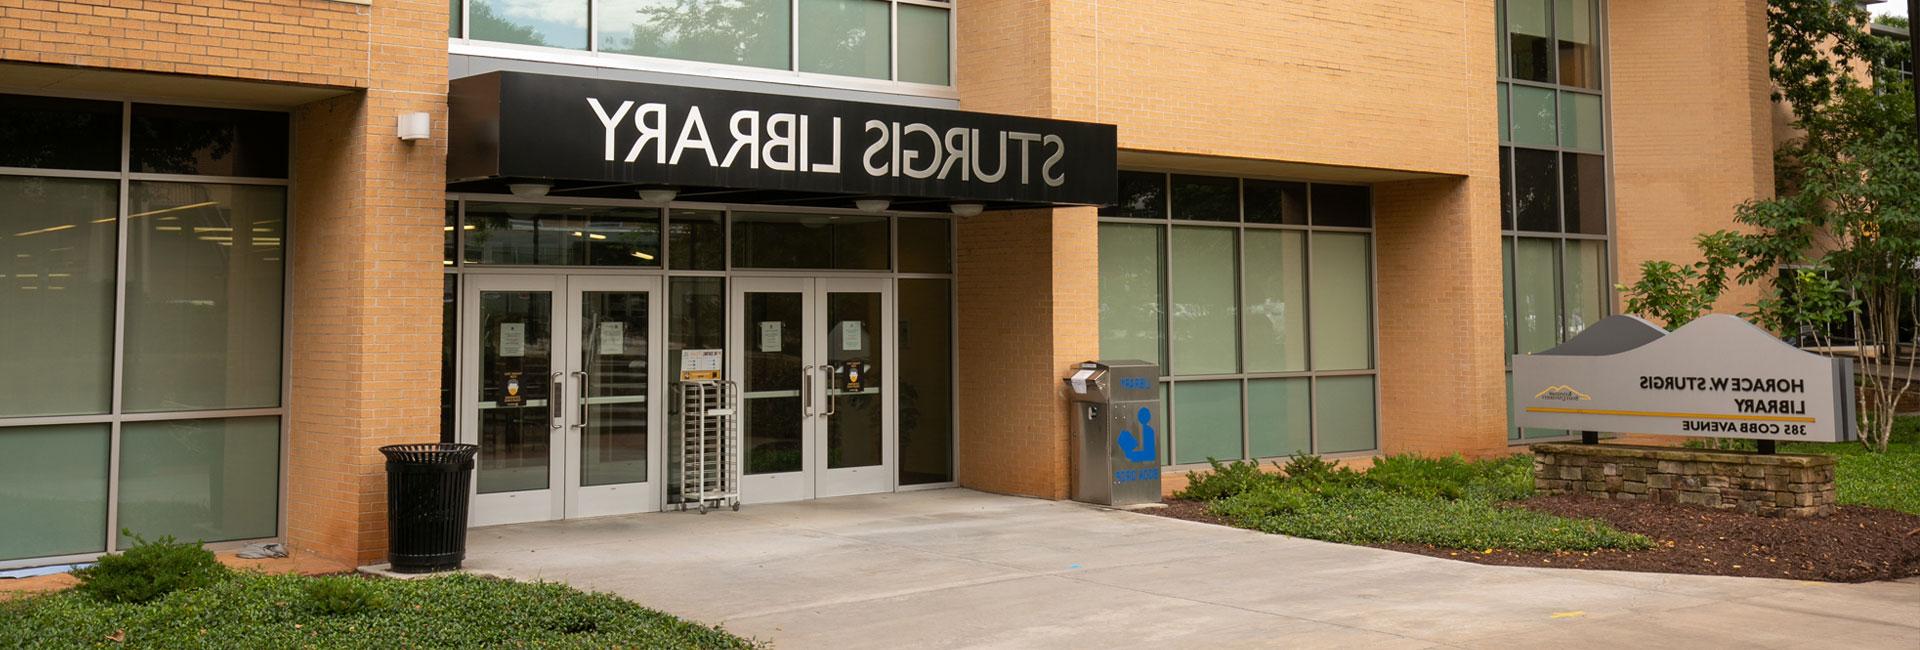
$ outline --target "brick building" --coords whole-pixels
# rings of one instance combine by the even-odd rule
[[[1160,364],[1166,415],[1157,445],[1170,477],[1209,458],[1276,458],[1301,451],[1351,459],[1398,452],[1493,454],[1567,432],[1514,430],[1506,423],[1506,358],[1552,346],[1620,307],[1611,287],[1645,259],[1687,259],[1692,234],[1728,225],[1733,205],[1771,191],[1774,109],[1767,96],[1765,3],[1644,0],[1110,3],[991,0],[453,0],[0,0],[0,330],[0,556],[0,568],[85,560],[123,546],[118,529],[230,544],[279,539],[298,553],[354,564],[378,560],[386,542],[383,444],[447,440],[480,444],[475,525],[658,511],[677,501],[675,377],[710,351],[742,389],[742,495],[750,502],[955,486],[1055,499],[1069,496],[1068,408],[1060,379],[1080,360],[1132,357]]]

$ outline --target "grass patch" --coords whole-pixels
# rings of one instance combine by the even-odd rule
[[[1500,505],[1504,502],[1532,495],[1532,459],[1525,455],[1479,461],[1402,455],[1383,458],[1363,473],[1334,467],[1314,456],[1295,457],[1282,467],[1283,473],[1261,472],[1253,462],[1213,463],[1213,472],[1189,474],[1189,487],[1175,496],[1208,502],[1208,511],[1236,526],[1267,532],[1351,544],[1413,543],[1454,549],[1540,551],[1650,548],[1651,542],[1641,535],[1624,533],[1598,521],[1571,519]]]
[[[1832,443],[1784,443],[1777,446],[1780,453],[1833,456],[1836,460],[1835,477],[1837,502],[1843,505],[1857,505],[1920,514],[1920,415],[1898,418],[1886,453],[1869,452],[1858,442]],[[1753,440],[1721,439],[1720,447],[1751,451],[1756,447]],[[1689,446],[1705,446],[1705,441],[1689,441]]]
[[[0,647],[265,648],[396,648],[517,647],[570,648],[752,648],[753,643],[715,628],[694,624],[611,595],[583,592],[554,583],[525,583],[461,575],[407,581],[350,577],[309,577],[240,573],[207,586],[176,591],[144,604],[104,602],[73,590],[0,602]]]

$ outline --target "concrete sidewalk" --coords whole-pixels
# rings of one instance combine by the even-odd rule
[[[646,605],[790,648],[1253,647],[1781,647],[1920,648],[1920,581],[1850,585],[1761,579],[1498,567],[1284,537],[1092,507],[950,489],[745,507],[739,512],[665,513],[472,530],[467,568],[511,578],[564,581],[579,588],[616,593]]]

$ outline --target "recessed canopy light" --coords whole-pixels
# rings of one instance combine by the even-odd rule
[[[546,196],[553,186],[549,183],[513,183],[508,186],[511,193],[516,196],[528,198],[533,198]]]
[[[890,205],[890,200],[882,198],[871,198],[867,199],[859,199],[854,202],[857,208],[862,211],[875,213],[887,210]]]
[[[979,203],[952,203],[950,207],[951,212],[957,216],[966,217],[976,216],[982,213],[984,209],[984,205]]]
[[[638,190],[638,195],[643,201],[651,203],[664,203],[671,202],[677,195],[677,188],[643,188]]]

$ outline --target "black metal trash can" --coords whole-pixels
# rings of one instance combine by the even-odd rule
[[[385,446],[379,449],[387,457],[389,529],[389,560],[393,571],[403,573],[422,573],[458,569],[464,558],[472,472],[478,447],[471,444],[430,443]]]

